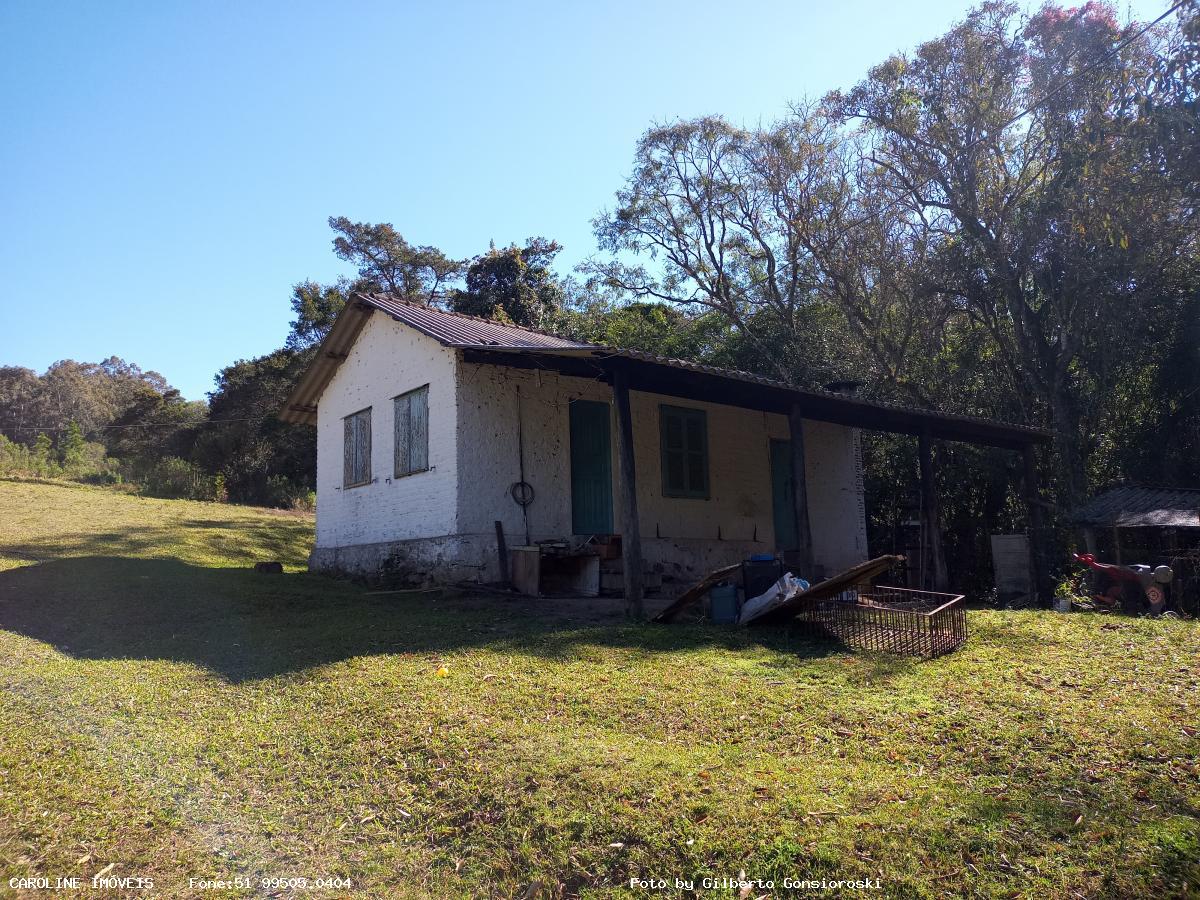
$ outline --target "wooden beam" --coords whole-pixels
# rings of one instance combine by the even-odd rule
[[[918,437],[918,448],[921,490],[921,519],[925,537],[924,543],[929,561],[922,561],[922,570],[925,582],[922,587],[938,591],[946,591],[948,580],[940,530],[938,498],[933,463],[932,444],[928,432],[922,432]]]
[[[815,582],[816,578],[811,529],[808,507],[806,469],[806,456],[803,429],[802,407],[798,404],[792,404],[788,412],[791,452],[791,467],[794,489],[793,493],[794,507],[793,511],[796,522],[797,546],[797,554],[802,571],[794,574]]]
[[[1047,537],[1044,521],[1043,505],[1040,500],[1040,490],[1038,481],[1036,452],[1033,443],[1028,443],[1023,449],[1025,491],[1029,529],[1031,577],[1034,599],[1038,604],[1048,608],[1053,600],[1047,578],[1044,547]]]
[[[620,529],[621,535],[626,615],[639,620],[644,618],[644,577],[637,495],[632,419],[630,403],[628,374],[624,365],[616,363],[611,370],[612,389],[616,408],[619,468],[622,500]]]

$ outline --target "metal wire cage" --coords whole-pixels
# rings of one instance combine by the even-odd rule
[[[852,648],[928,658],[939,656],[957,650],[966,641],[966,624],[961,595],[886,586],[863,586],[844,592],[835,598],[819,602],[802,610],[795,619],[796,629],[815,635],[834,638]]]

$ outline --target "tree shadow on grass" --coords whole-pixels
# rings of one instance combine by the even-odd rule
[[[781,629],[755,631],[695,625],[677,628],[590,618],[577,609],[554,601],[472,595],[439,597],[436,593],[371,594],[348,582],[305,574],[268,575],[248,569],[199,567],[175,560],[85,555],[0,572],[0,627],[50,644],[78,659],[169,659],[201,665],[231,683],[268,678],[363,655],[384,654],[428,655],[481,646],[546,658],[569,658],[583,646],[625,647],[656,654],[710,647],[765,647],[792,655],[819,656],[828,651],[818,645],[796,643]]]
[[[292,521],[282,515],[279,522],[271,520],[229,523],[218,520],[193,520],[99,530],[63,531],[28,540],[0,545],[0,552],[21,558],[44,561],[70,556],[111,557],[134,557],[157,556],[161,558],[189,557],[198,562],[201,557],[224,558],[231,562],[246,560],[282,560],[291,565],[303,564],[312,528],[302,520]]]

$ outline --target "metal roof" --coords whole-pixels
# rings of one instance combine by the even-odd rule
[[[782,381],[742,371],[721,368],[644,352],[572,340],[539,331],[431,308],[383,294],[355,294],[321,346],[316,359],[298,383],[280,417],[289,422],[316,423],[316,402],[371,313],[380,311],[449,347],[486,355],[488,361],[502,365],[521,365],[523,357],[540,357],[545,363],[595,365],[613,357],[629,360],[643,370],[641,379],[631,384],[634,389],[677,396],[694,396],[690,393],[674,393],[666,384],[673,378],[691,377],[703,398],[761,409],[784,409],[793,402],[800,402],[807,418],[910,434],[928,430],[932,436],[1009,447],[1049,441],[1048,431],[975,416],[947,413],[883,401],[867,400],[829,391],[801,390]],[[749,384],[763,389],[758,397],[744,389]]]
[[[356,298],[435,339],[446,346],[504,349],[562,348],[579,349],[592,349],[596,346],[513,325],[506,325],[481,318],[448,312],[398,299],[386,294],[356,294]]]
[[[1096,496],[1072,514],[1071,519],[1079,524],[1106,527],[1200,527],[1200,489],[1151,488],[1131,486],[1123,486],[1106,491]]]

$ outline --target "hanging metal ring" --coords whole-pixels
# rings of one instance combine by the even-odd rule
[[[510,493],[514,501],[520,506],[524,508],[531,504],[534,498],[534,489],[528,482],[522,481],[517,481],[512,484],[510,488]]]

